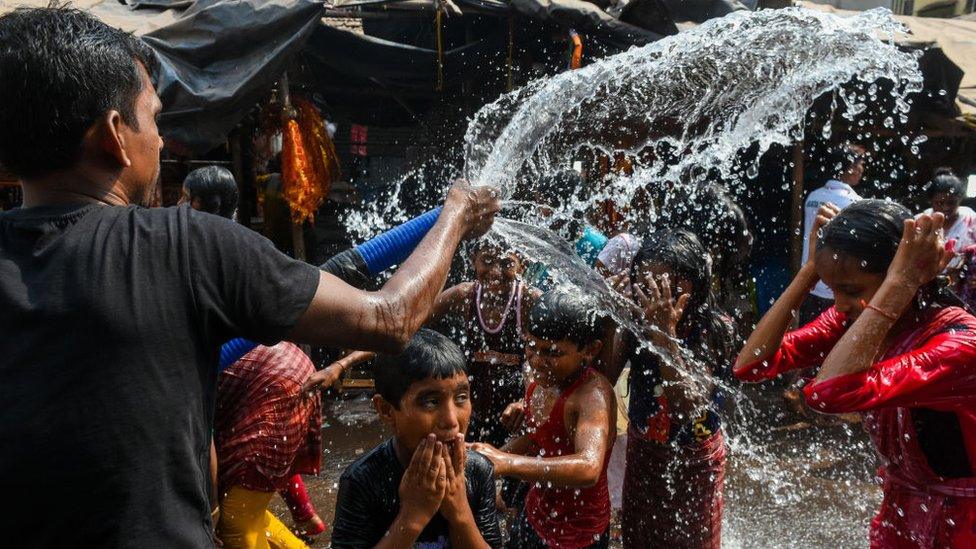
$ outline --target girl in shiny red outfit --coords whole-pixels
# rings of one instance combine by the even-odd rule
[[[811,236],[811,257],[750,336],[737,360],[735,374],[745,381],[767,380],[787,371],[823,364],[816,378],[803,389],[806,401],[815,410],[825,413],[863,412],[865,427],[882,459],[883,503],[871,525],[870,540],[873,548],[959,548],[976,546],[976,318],[960,308],[943,304],[932,282],[952,257],[943,240],[944,215],[937,213],[913,219],[907,209],[893,202],[866,199],[838,212],[831,204],[821,208]],[[835,292],[835,304],[815,320],[796,331],[786,332],[808,289],[821,279]]]

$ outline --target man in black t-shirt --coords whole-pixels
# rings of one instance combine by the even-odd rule
[[[414,337],[404,352],[395,356],[379,354],[374,367],[376,393],[372,400],[380,417],[394,432],[394,437],[378,446],[349,466],[341,477],[331,541],[334,549],[396,548],[441,549],[452,547],[501,547],[502,543],[495,506],[495,485],[492,465],[485,457],[466,449],[464,439],[471,413],[470,394],[465,357],[459,347],[442,335],[423,328]]]
[[[141,42],[76,9],[20,9],[0,17],[0,162],[21,179],[25,207],[0,214],[0,486],[17,500],[0,514],[5,547],[212,547],[208,485],[208,463],[219,345],[236,336],[271,345],[281,340],[383,351],[399,351],[425,320],[446,277],[458,241],[487,231],[498,205],[493,191],[455,185],[435,226],[380,292],[365,292],[276,251],[268,240],[230,221],[185,207],[145,209],[159,173],[160,140],[155,119],[162,109],[149,75],[154,69],[154,54]]]

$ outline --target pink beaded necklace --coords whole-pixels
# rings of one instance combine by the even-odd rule
[[[512,282],[513,283],[505,309],[498,324],[495,328],[488,327],[483,317],[481,304],[482,300],[482,287],[480,283],[476,281],[476,302],[477,316],[481,327],[486,333],[494,335],[500,332],[504,326],[513,303],[517,299],[516,311],[517,329],[521,332],[521,303],[522,287],[518,280]]]

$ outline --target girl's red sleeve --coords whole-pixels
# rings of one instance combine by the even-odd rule
[[[934,335],[918,348],[907,353],[877,363],[865,371],[836,377],[817,383],[810,383],[804,389],[807,403],[814,409],[826,413],[844,413],[890,407],[922,407],[942,409],[976,405],[976,337],[971,329],[963,326]]]
[[[821,363],[846,330],[846,316],[840,313],[832,306],[810,323],[784,335],[781,345],[771,357],[744,364],[735,363],[734,374],[738,379],[748,382],[757,382],[771,379],[787,371],[815,366]]]

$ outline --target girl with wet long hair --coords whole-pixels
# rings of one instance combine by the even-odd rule
[[[745,381],[759,381],[822,362],[818,375],[803,391],[810,408],[823,413],[863,413],[865,427],[881,457],[884,500],[871,525],[870,542],[874,548],[976,547],[976,319],[945,296],[934,280],[952,257],[943,240],[944,215],[938,212],[913,219],[908,210],[894,202],[865,199],[839,212],[829,204],[820,209],[810,237],[811,256],[781,297],[765,315],[739,354],[734,374]],[[811,286],[821,279],[834,291],[835,304],[803,328],[787,332],[795,313]]]
[[[618,288],[630,288],[643,318],[643,342],[632,336],[627,345],[630,362],[627,452],[623,496],[622,534],[626,547],[663,547],[718,548],[721,540],[722,492],[726,453],[719,415],[719,395],[715,380],[728,372],[731,361],[733,331],[729,317],[718,307],[711,289],[711,258],[694,234],[680,230],[655,232],[646,237],[634,261],[629,280],[619,280]]]

